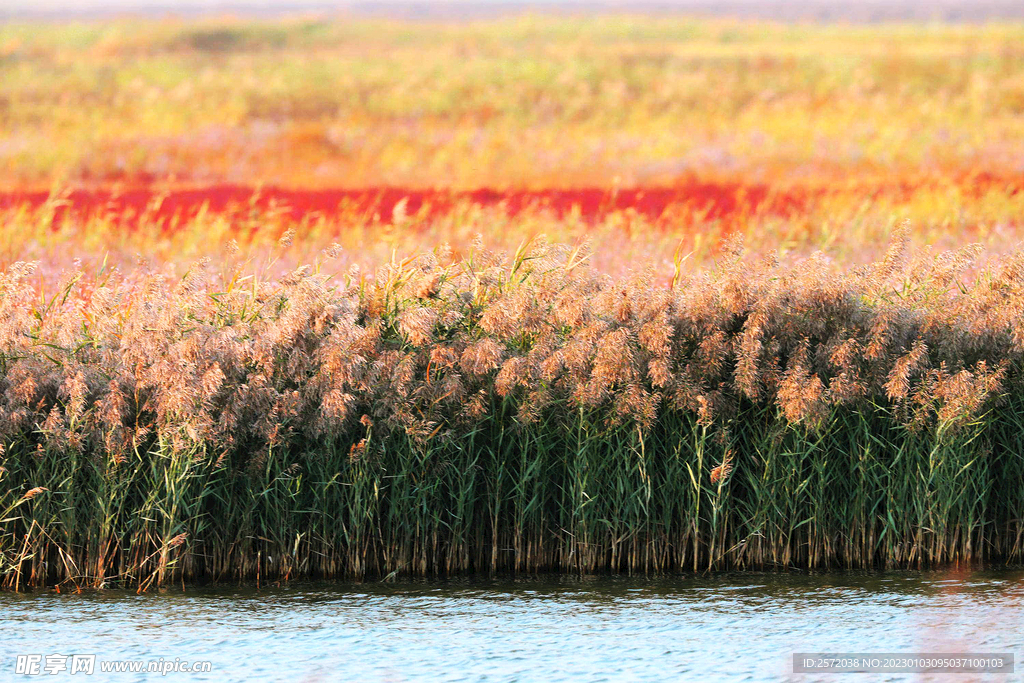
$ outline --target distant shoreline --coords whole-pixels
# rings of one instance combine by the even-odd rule
[[[762,2],[751,0],[652,0],[630,3],[612,1],[584,2],[577,0],[552,1],[474,0],[437,3],[422,1],[385,1],[331,2],[303,0],[276,0],[272,2],[253,0],[186,0],[179,2],[164,0],[83,0],[70,9],[63,3],[52,0],[0,9],[0,19],[52,21],[106,19],[122,16],[143,17],[179,16],[190,17],[230,14],[254,17],[276,17],[295,14],[314,14],[328,16],[372,16],[411,20],[438,21],[478,20],[523,13],[592,14],[618,13],[711,16],[756,20],[872,23],[899,21],[935,21],[953,23],[972,23],[1005,20],[1024,20],[1024,3],[1011,0],[984,0],[967,5],[957,0],[897,0],[893,2],[869,0],[852,7],[838,0],[766,0]]]

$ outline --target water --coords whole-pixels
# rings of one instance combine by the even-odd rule
[[[945,676],[936,680],[1024,680],[1024,570],[965,573],[732,574],[664,579],[588,578],[429,581],[409,583],[308,584],[279,587],[227,587],[178,589],[140,596],[128,591],[92,591],[77,595],[65,593],[0,594],[0,680],[59,680],[61,676],[15,677],[15,654],[97,654],[95,676],[66,675],[67,680],[153,680],[139,674],[100,674],[99,662],[117,660],[210,661],[210,674],[171,673],[160,680],[428,681],[618,681],[921,680],[920,675],[792,675],[792,652],[1014,652],[1019,673],[1015,676]]]

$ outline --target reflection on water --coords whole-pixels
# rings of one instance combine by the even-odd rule
[[[717,681],[816,680],[813,676],[790,674],[792,652],[1015,652],[1018,674],[1024,679],[1024,570],[960,573],[735,574],[660,579],[598,578],[482,579],[383,584],[301,584],[280,588],[228,587],[180,589],[140,596],[130,592],[0,594],[0,681],[13,678],[17,653],[96,653],[98,660],[176,658],[213,661],[211,675],[169,674],[166,680],[402,681],[406,680],[511,681],[713,680]],[[920,680],[919,676],[868,677],[846,674],[820,678],[830,680]],[[139,675],[102,676],[102,680],[142,680]],[[955,680],[979,680],[962,674]]]

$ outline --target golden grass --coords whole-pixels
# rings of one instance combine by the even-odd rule
[[[682,173],[725,174],[769,180],[811,178],[840,183],[879,175],[894,184],[923,171],[946,175],[977,170],[1019,172],[1024,96],[1020,24],[831,26],[616,16],[583,19],[534,16],[448,25],[393,21],[317,20],[8,24],[0,28],[1,98],[0,186],[146,177],[204,182],[275,183],[296,186],[531,187],[671,184]]]

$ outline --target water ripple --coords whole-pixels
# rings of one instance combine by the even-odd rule
[[[931,651],[1015,651],[1020,662],[1024,639],[1024,571],[1002,571],[952,577],[948,574],[741,574],[663,579],[602,579],[462,580],[392,584],[307,584],[260,590],[250,587],[193,588],[140,596],[127,592],[0,594],[0,680],[13,673],[15,653],[96,653],[101,660],[175,658],[213,661],[211,675],[170,674],[167,680],[430,681],[647,681],[712,679],[718,681],[814,680],[790,675],[793,651],[898,652]],[[127,674],[103,680],[136,680]]]

